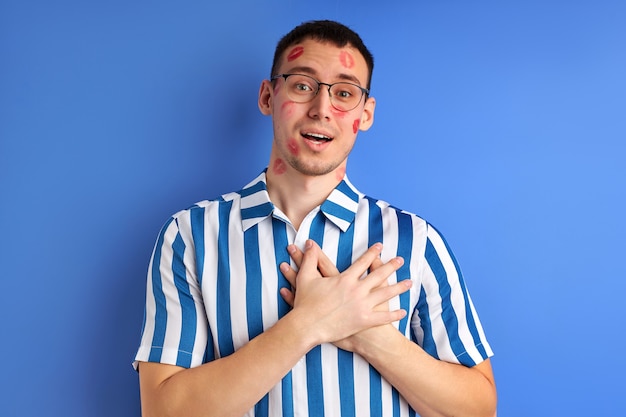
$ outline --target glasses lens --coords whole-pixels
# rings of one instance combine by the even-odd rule
[[[293,74],[295,75],[289,75],[286,80],[286,87],[289,98],[296,102],[302,103],[307,102],[313,99],[317,93],[318,89],[318,84],[316,80],[305,75]]]
[[[309,102],[317,95],[320,84],[313,78],[307,75],[295,74],[289,74],[285,81],[285,85],[288,97],[295,102],[302,103]],[[354,84],[345,82],[332,84],[330,88],[330,97],[331,103],[337,110],[344,111],[349,111],[357,107],[363,97],[363,92],[360,87]]]
[[[332,85],[330,92],[332,105],[339,110],[348,111],[354,109],[359,103],[362,97],[363,91],[357,86],[350,83],[337,83]]]

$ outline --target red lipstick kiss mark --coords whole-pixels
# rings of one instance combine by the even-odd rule
[[[335,170],[336,178],[338,181],[342,181],[344,179],[346,171],[345,167],[339,167],[336,171]]]
[[[353,56],[349,53],[345,51],[342,51],[339,58],[341,63],[344,67],[349,69],[353,67],[354,67],[355,62]]]
[[[301,46],[296,46],[296,47],[292,49],[289,53],[287,57],[288,62],[290,62],[298,58],[303,54],[304,50],[305,49]]]
[[[360,119],[355,119],[353,125],[353,133],[357,133],[360,126]]]
[[[291,101],[287,101],[281,105],[281,109],[283,113],[287,116],[291,116],[293,113],[294,109],[294,105],[295,103]]]
[[[276,159],[273,165],[273,172],[277,175],[281,175],[285,173],[287,168],[287,167],[283,160],[281,159]]]
[[[292,155],[296,156],[298,155],[300,150],[296,141],[292,138],[288,140],[287,145],[289,151]]]
[[[332,113],[334,115],[339,118],[343,118],[348,114],[347,112],[342,110],[338,110],[333,107],[331,107],[330,110]]]

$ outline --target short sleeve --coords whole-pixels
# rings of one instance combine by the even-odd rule
[[[477,313],[474,307],[457,261],[444,238],[432,225],[428,224],[424,254],[424,260],[421,264],[421,285],[418,302],[412,318],[412,329],[417,343],[432,356],[441,360],[471,367],[494,355],[487,341]]]
[[[180,366],[187,368],[200,365],[203,361],[207,347],[208,327],[202,299],[201,290],[197,278],[192,234],[188,225],[189,211],[183,211],[170,219],[161,229],[150,260],[147,277],[145,311],[140,344],[133,365],[136,369],[139,361],[156,362]]]

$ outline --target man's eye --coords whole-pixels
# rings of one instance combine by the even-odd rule
[[[299,84],[295,84],[295,89],[302,92],[307,92],[312,91],[312,89],[309,85],[301,83],[297,83]]]

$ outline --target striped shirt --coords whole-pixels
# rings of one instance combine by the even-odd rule
[[[279,270],[280,263],[291,261],[286,247],[293,242],[302,248],[308,238],[315,240],[342,272],[377,241],[383,243],[382,259],[386,261],[396,256],[402,256],[406,262],[389,279],[390,284],[410,277],[414,282],[413,288],[389,301],[390,309],[404,308],[409,314],[393,326],[439,360],[472,366],[493,355],[456,262],[444,238],[429,224],[419,217],[362,194],[345,178],[331,193],[325,202],[310,212],[297,231],[280,210],[271,203],[267,189],[264,171],[257,178],[238,192],[223,195],[220,199],[201,202],[174,215],[161,229],[149,266],[145,315],[140,346],[134,360],[165,363],[190,368],[229,355],[275,323],[288,312],[289,307],[279,294],[279,288],[290,286]],[[246,416],[343,416],[416,416],[414,412],[401,395],[372,367],[360,356],[337,348],[330,343],[313,348],[293,368]]]

